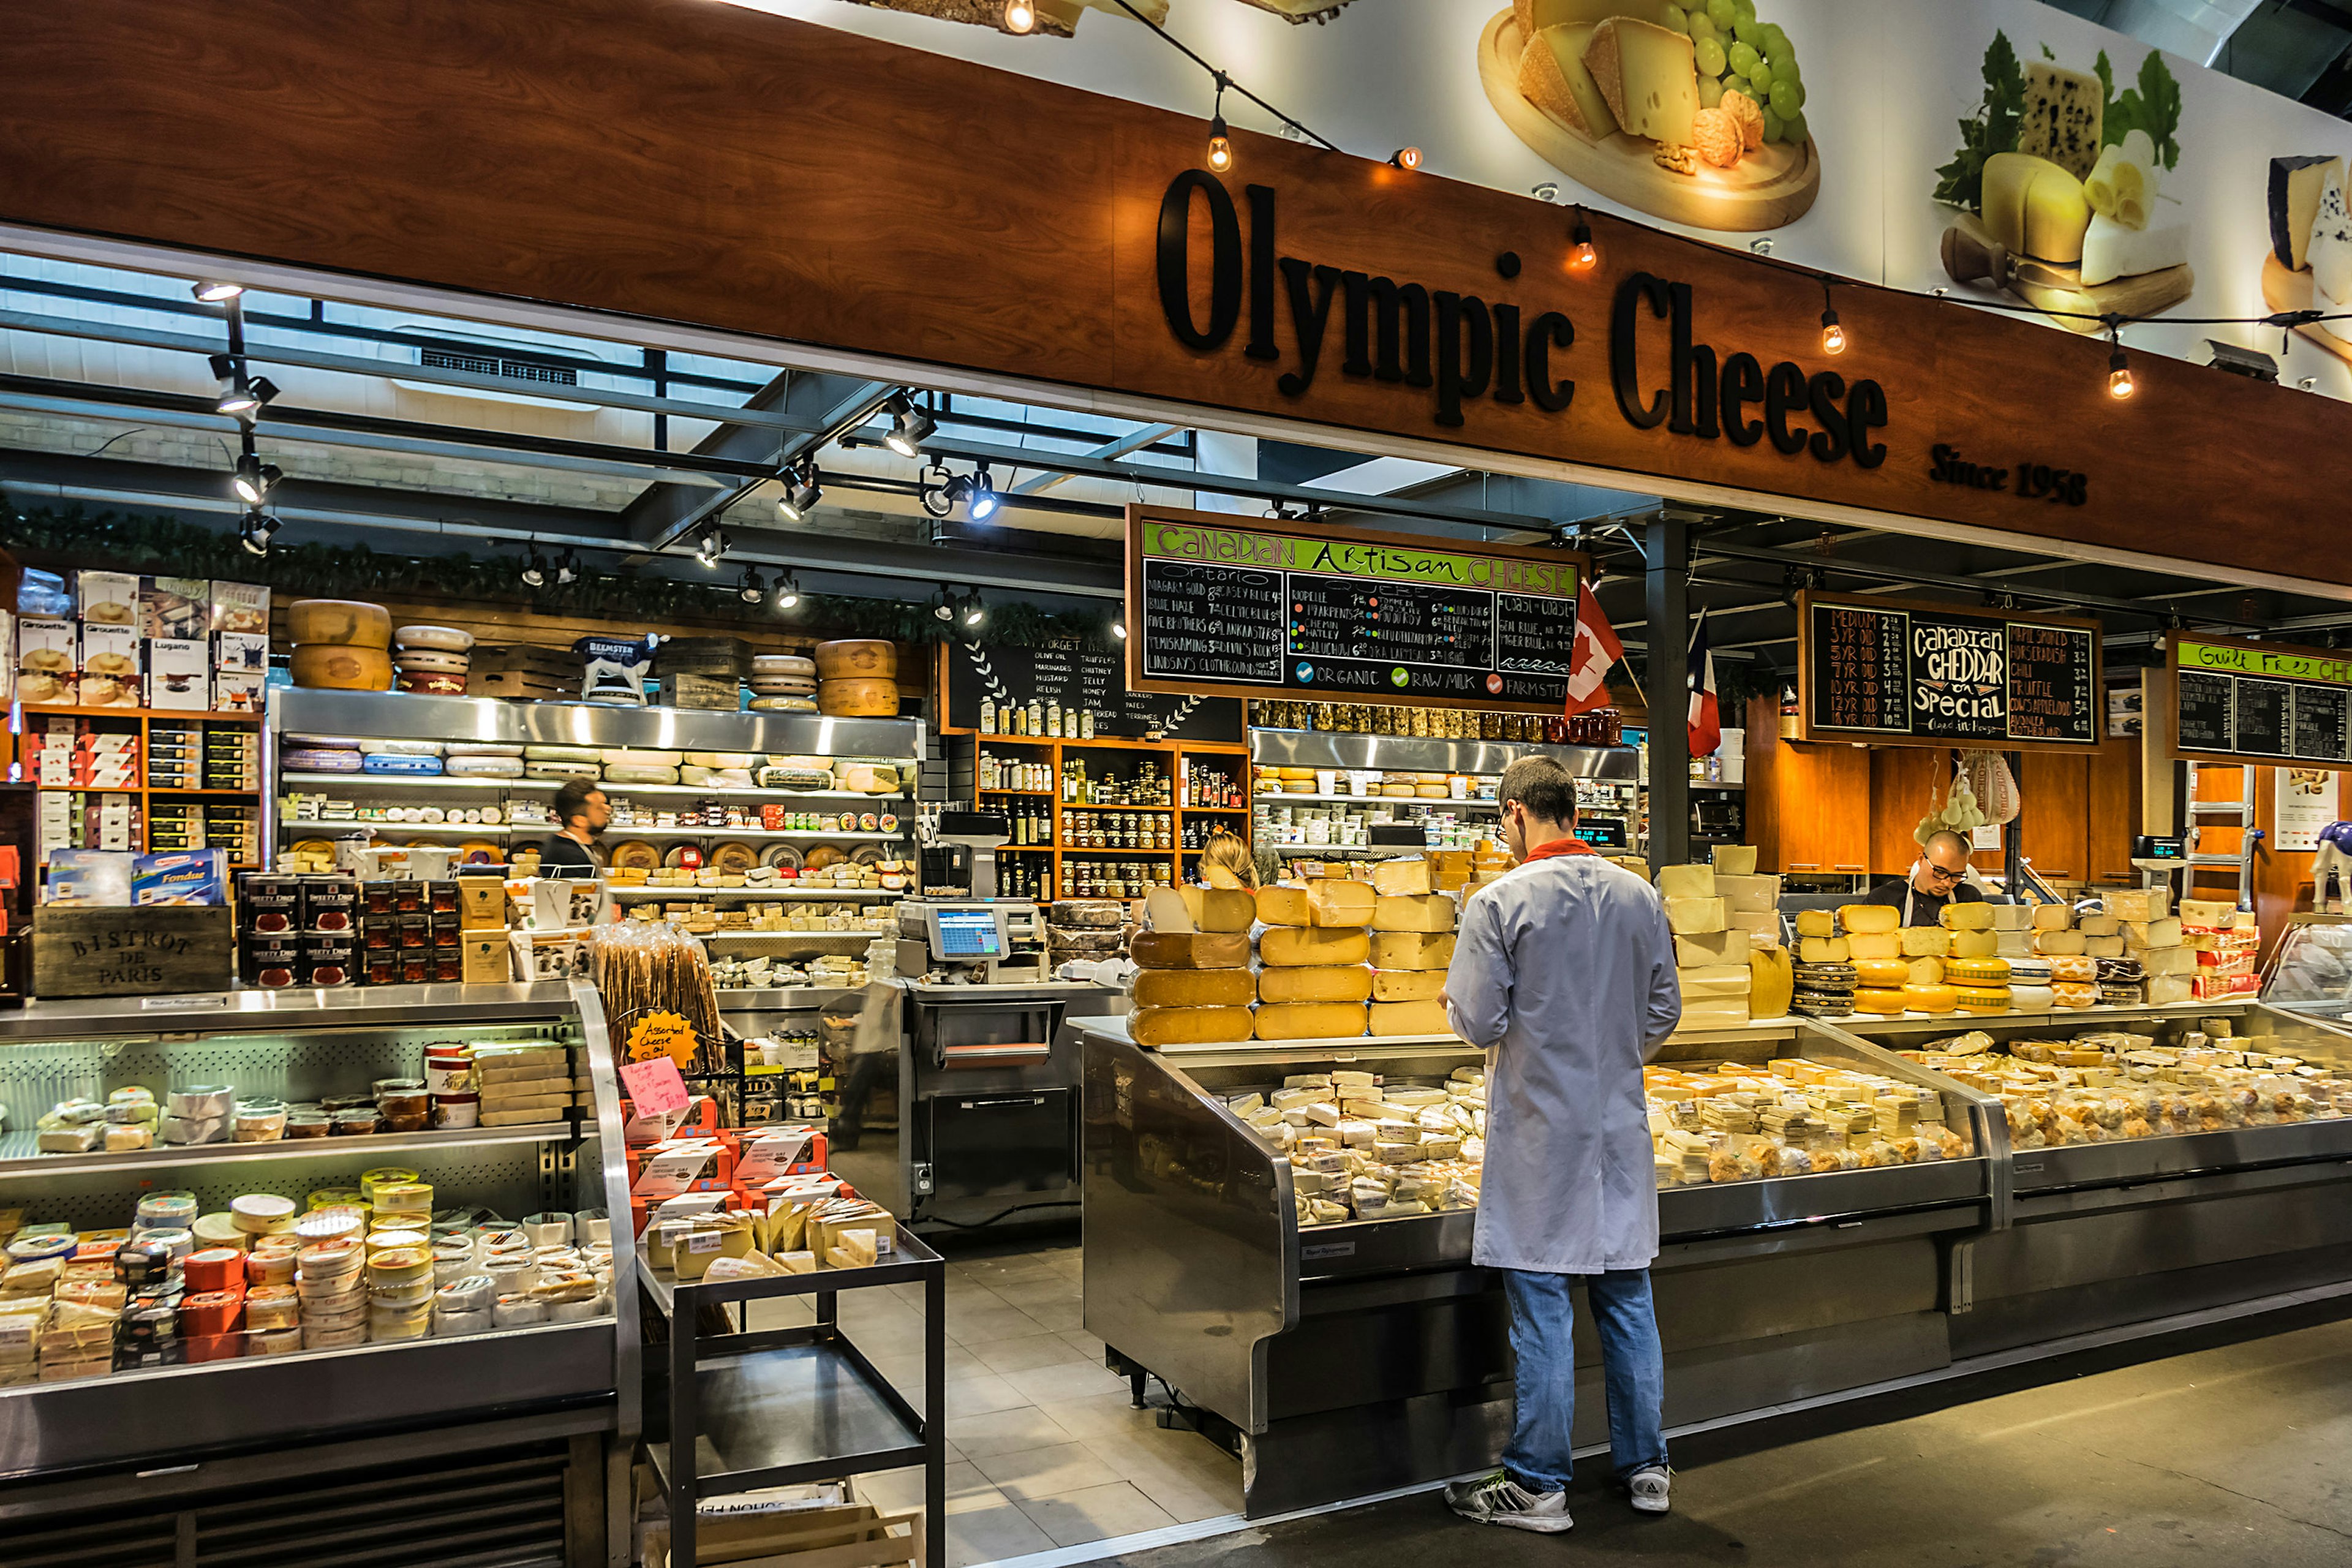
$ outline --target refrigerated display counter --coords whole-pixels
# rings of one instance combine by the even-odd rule
[[[1253,1517],[1460,1473],[1491,1463],[1508,1432],[1510,1395],[1507,1313],[1499,1287],[1470,1261],[1475,1184],[1435,1167],[1391,1216],[1306,1207],[1288,1156],[1234,1107],[1299,1076],[1365,1070],[1439,1110],[1474,1097],[1444,1089],[1482,1067],[1483,1055],[1453,1037],[1233,1045],[1158,1053],[1134,1045],[1121,1019],[1073,1021],[1085,1058],[1085,1324],[1129,1377],[1159,1376],[1242,1457],[1246,1511]],[[1993,1226],[2000,1102],[1861,1040],[1805,1020],[1675,1036],[1653,1065],[1654,1127],[1706,1121],[1706,1099],[1733,1155],[1694,1183],[1673,1171],[1660,1193],[1663,1244],[1654,1291],[1667,1355],[1669,1422],[1682,1425],[1948,1365],[1951,1259]],[[1596,1347],[1580,1321],[1578,1442],[1606,1435]],[[1758,1101],[1803,1100],[1814,1089],[1811,1121],[1784,1107],[1769,1135],[1757,1125]]]
[[[607,1515],[608,1475],[622,1475],[639,1423],[635,1321],[593,1283],[599,1242],[583,1239],[576,1256],[549,1250],[563,1230],[609,1236],[614,1279],[635,1279],[617,1083],[597,993],[583,984],[236,993],[40,1004],[0,1016],[0,1202],[17,1262],[70,1245],[50,1278],[11,1274],[6,1295],[49,1294],[32,1341],[10,1340],[0,1397],[0,1526],[15,1563],[65,1562],[92,1532],[120,1542],[156,1533],[165,1556],[267,1550],[324,1560],[332,1542],[364,1536],[426,1558],[467,1559],[488,1546],[583,1568],[627,1554],[626,1511]],[[402,1095],[423,1100],[427,1047],[508,1050],[493,1064],[520,1079],[539,1069],[565,1106],[486,1115],[494,1124],[380,1131]],[[316,1220],[324,1237],[354,1212],[370,1238],[428,1203],[431,1223],[425,1257],[433,1312],[421,1329],[394,1250],[296,1231]],[[111,1102],[110,1128],[154,1127],[151,1140],[54,1135]],[[353,1310],[331,1291],[341,1247],[367,1259]],[[290,1264],[247,1261],[281,1230],[300,1245]],[[215,1106],[251,1141],[186,1125]],[[260,1488],[269,1500],[261,1510],[214,1507],[225,1494]]]

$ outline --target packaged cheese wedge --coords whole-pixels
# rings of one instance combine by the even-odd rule
[[[1726,900],[1727,908],[1734,912],[1759,912],[1776,910],[1781,889],[1781,879],[1776,875],[1728,875],[1718,868],[1715,879],[1717,893]]]
[[[1752,969],[1748,963],[1739,963],[1700,968],[1678,969],[1676,975],[1683,997],[1687,1000],[1748,995],[1752,983]]]
[[[1723,931],[1728,928],[1727,909],[1720,897],[1667,897],[1663,900],[1670,929],[1677,935],[1699,934]]]
[[[1141,969],[1244,968],[1247,966],[1250,944],[1247,933],[1193,933],[1139,932],[1130,940],[1129,955]]]
[[[1443,1002],[1436,1000],[1375,1002],[1369,1008],[1370,1031],[1374,1036],[1386,1037],[1411,1035],[1450,1035],[1452,1031]]]
[[[1137,973],[1132,996],[1139,1009],[1181,1007],[1248,1007],[1256,998],[1256,976],[1245,967],[1183,970],[1141,970]]]
[[[1452,897],[1443,894],[1381,896],[1375,899],[1370,923],[1375,930],[1442,933],[1454,931],[1455,909]]]
[[[1373,971],[1360,964],[1349,965],[1278,966],[1262,970],[1257,976],[1257,999],[1267,1004],[1318,1002],[1363,1002],[1372,994]]]
[[[2075,928],[2087,937],[2105,937],[2121,935],[2122,926],[2120,920],[2110,914],[2084,914],[2077,919]]]
[[[1371,956],[1370,932],[1361,930],[1275,926],[1260,934],[1259,954],[1264,963],[1270,966],[1299,966],[1360,964]],[[1392,963],[1383,963],[1381,967],[1402,967]],[[1241,941],[1245,952],[1247,944],[1245,937]]]
[[[1246,1041],[1252,1037],[1253,1016],[1249,1008],[1237,1006],[1144,1007],[1130,1015],[1129,1030],[1138,1044],[1152,1048],[1172,1045],[1195,1045]]]
[[[1355,1037],[1364,1035],[1367,1024],[1367,1010],[1363,1003],[1293,1003],[1261,1005],[1255,1015],[1256,1038],[1268,1041]]]
[[[1376,969],[1371,972],[1371,997],[1375,1002],[1394,1003],[1440,1000],[1443,995],[1447,973],[1442,969],[1401,970]]]
[[[1376,969],[1385,970],[1444,972],[1450,964],[1456,940],[1453,933],[1376,931],[1370,934],[1369,955]]]

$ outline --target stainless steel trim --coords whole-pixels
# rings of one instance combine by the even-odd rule
[[[1265,764],[1358,770],[1393,770],[1498,774],[1518,757],[1540,754],[1557,759],[1575,776],[1614,782],[1638,782],[1638,753],[1631,747],[1566,746],[1535,742],[1494,742],[1255,729],[1249,732],[1253,762]],[[1429,799],[1416,804],[1442,808],[1447,802]]]
[[[924,754],[924,727],[919,721],[839,718],[813,714],[644,708],[292,688],[275,692],[269,707],[272,728],[289,732],[441,738],[486,742],[887,758],[920,761]]]
[[[620,1282],[636,1279],[635,1236],[630,1206],[630,1189],[616,1062],[600,994],[593,984],[579,979],[570,984],[571,1001],[580,1016],[594,1092],[600,1182],[610,1230],[616,1300],[625,1293]],[[614,1363],[618,1405],[618,1439],[625,1444],[634,1443],[642,1431],[642,1386],[640,1328],[636,1312],[625,1307],[615,1313]]]
[[[184,1037],[288,1027],[490,1023],[543,1018],[565,1007],[570,997],[563,982],[481,984],[197,993],[184,995],[33,1001],[20,1010],[0,1012],[0,1040],[101,1034],[142,1037]]]

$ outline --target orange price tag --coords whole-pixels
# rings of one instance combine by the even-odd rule
[[[661,1010],[642,1016],[630,1030],[626,1053],[631,1063],[667,1057],[682,1069],[693,1060],[698,1047],[698,1037],[692,1025],[680,1015]]]

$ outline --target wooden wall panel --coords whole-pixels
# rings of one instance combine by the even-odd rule
[[[2086,824],[2088,759],[2082,755],[2034,752],[2022,755],[2018,781],[2022,800],[2020,823],[2021,852],[2045,879],[2063,883],[2090,880]]]
[[[1951,753],[1945,750],[1906,747],[1874,750],[1869,753],[1871,793],[1869,804],[1870,868],[1874,876],[1884,879],[1908,871],[1919,853],[1915,833],[1920,818],[1942,805],[1952,772]]]
[[[2142,784],[2140,740],[2136,737],[2108,737],[2087,760],[2084,809],[2088,875],[2091,880],[2137,886],[2140,876],[2130,863],[2133,838],[2140,829]]]
[[[2142,356],[2128,406],[2105,395],[2106,344],[2026,321],[1843,283],[1837,303],[1852,341],[1838,371],[1883,384],[1891,413],[1877,468],[1633,426],[1608,385],[1609,300],[1637,269],[1691,283],[1696,334],[1716,348],[1819,369],[1817,275],[1592,214],[1602,264],[1583,280],[1563,274],[1564,214],[1528,198],[1240,131],[1231,195],[1254,183],[1278,193],[1278,253],[1570,317],[1578,331],[1555,364],[1579,393],[1562,412],[1479,399],[1443,427],[1428,391],[1341,373],[1330,342],[1310,387],[1284,393],[1297,342],[1277,289],[1272,361],[1244,356],[1245,330],[1205,352],[1182,347],[1160,313],[1153,252],[1162,193],[1202,155],[1201,121],[710,0],[349,0],[331,14],[300,0],[82,0],[10,15],[9,156],[0,160],[0,221],[704,326],[819,347],[1349,428],[1370,443],[1402,437],[1646,476],[2336,582],[2352,582],[2352,557],[2338,548],[2338,468],[2307,457],[2352,447],[2352,407],[2160,356]],[[1928,448],[1938,441],[1994,461],[2027,455],[2088,473],[2088,504],[2060,508],[1930,479]],[[1635,357],[1647,390],[1664,375],[1667,325],[1643,321]],[[2020,427],[2019,387],[2032,385],[2031,426]],[[2213,430],[2261,431],[2260,440],[2212,440]],[[1516,278],[1497,275],[1506,252],[1527,263]]]
[[[1747,806],[1750,841],[1758,847],[1759,870],[1863,871],[1869,862],[1870,752],[1852,746],[1804,744],[1781,741],[1778,735],[1778,697],[1757,697],[1749,705],[1747,747]]]

